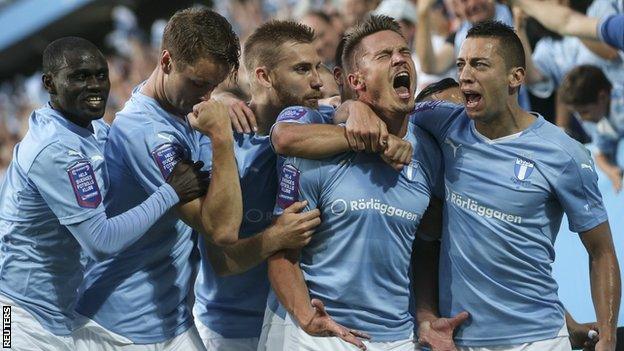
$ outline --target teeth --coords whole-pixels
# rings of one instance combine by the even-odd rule
[[[102,98],[98,97],[91,97],[86,99],[89,101],[92,102],[97,102],[102,101]]]
[[[401,77],[405,76],[407,77],[410,75],[406,72],[402,72],[396,75],[398,76],[395,77]]]

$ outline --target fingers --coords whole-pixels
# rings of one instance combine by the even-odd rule
[[[327,315],[323,302],[321,300],[313,298],[312,300],[311,298],[311,304],[313,308],[317,311],[317,314],[326,315]]]
[[[464,311],[449,319],[449,323],[452,328],[454,329],[461,324],[466,321],[469,317],[470,316],[468,312]]]
[[[233,129],[238,133],[244,133],[244,130],[239,121],[239,119],[235,112],[232,109],[230,116],[231,121]]]
[[[237,105],[236,105],[231,107],[231,108],[236,116],[236,117],[244,132],[248,134],[251,133],[251,128],[248,122],[244,112],[243,112],[241,107]]]
[[[301,214],[303,216],[299,219],[302,221],[307,221],[315,219],[320,217],[320,210],[316,209],[312,209]]]
[[[253,132],[257,132],[258,128],[256,119],[254,114],[252,110],[245,104],[244,103],[241,109],[249,125]]]
[[[379,126],[380,130],[379,137],[379,143],[382,148],[383,149],[379,151],[381,151],[386,149],[388,145],[388,141],[389,135],[386,124],[384,122],[380,121]]]
[[[380,149],[379,144],[379,132],[380,131],[370,132],[369,137],[368,143],[370,146],[370,152],[372,152],[376,153],[382,150]]]
[[[370,340],[371,338],[369,335],[361,331],[353,329],[350,329],[349,332],[355,336],[359,338],[366,339],[366,340]]]
[[[345,336],[337,335],[340,339],[344,340],[344,341],[354,345],[360,349],[361,350],[365,350],[367,349],[363,342],[354,335],[348,332]]]
[[[348,143],[350,147],[353,151],[358,151],[357,146],[357,142],[355,136],[353,132],[345,128],[345,132]]]
[[[283,211],[284,214],[289,213],[297,213],[301,211],[301,210],[306,207],[308,202],[304,200],[304,201],[295,202]]]

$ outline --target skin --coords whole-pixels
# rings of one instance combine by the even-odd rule
[[[210,138],[213,150],[211,183],[205,196],[187,203],[178,209],[179,218],[203,235],[206,239],[220,246],[226,246],[236,242],[242,215],[242,201],[237,167],[233,151],[233,140],[227,108],[215,100],[207,100],[212,92],[231,72],[227,64],[212,59],[209,55],[190,64],[179,62],[172,58],[167,49],[161,52],[159,63],[142,88],[141,93],[153,98],[167,111],[184,121],[185,116],[192,127]],[[218,189],[228,189],[227,193]]]
[[[508,67],[499,51],[498,39],[481,37],[472,37],[465,40],[460,50],[457,60],[460,88],[463,94],[476,93],[481,97],[480,101],[473,105],[466,98],[466,114],[475,121],[475,126],[480,133],[491,139],[495,139],[522,131],[535,121],[536,117],[521,109],[517,102],[518,91],[525,78],[525,69],[521,67]]]
[[[264,65],[248,67],[248,71],[254,73],[248,78],[253,86],[249,107],[243,104],[238,111],[230,110],[231,118],[238,120],[237,114],[245,116],[246,112],[242,110],[243,106],[253,115],[258,124],[258,135],[267,135],[280,111],[292,104],[297,105],[307,105],[314,108],[317,104],[321,85],[318,70],[320,66],[320,59],[313,45],[304,43],[287,42],[280,47],[280,56],[272,70]],[[315,227],[320,224],[320,213],[318,209],[301,212],[307,204],[305,201],[295,203],[286,209],[282,215],[270,226],[261,232],[238,241],[232,245],[222,248],[212,245],[207,245],[212,266],[218,275],[229,275],[243,272],[259,264],[278,251],[285,249],[298,249],[306,245],[311,239]],[[287,89],[287,94],[281,89]]]
[[[381,31],[365,37],[360,44],[361,48],[356,55],[356,68],[347,74],[347,80],[358,96],[359,101],[363,102],[379,113],[382,121],[387,125],[392,137],[399,138],[406,134],[407,122],[407,114],[413,110],[414,106],[413,96],[415,87],[416,72],[406,43],[402,36],[392,31]],[[269,259],[269,277],[274,290],[282,304],[297,321],[300,327],[310,335],[321,336],[335,336],[362,349],[366,348],[360,338],[368,339],[368,336],[358,331],[346,328],[338,324],[326,313],[322,302],[317,299],[311,299],[299,264],[299,250],[288,250],[277,254]],[[401,72],[408,72],[411,81],[408,97],[402,97],[393,87],[394,77]],[[440,330],[437,324],[430,328]],[[411,150],[407,151],[411,158]]]
[[[87,128],[92,121],[101,118],[104,114],[110,86],[107,63],[104,57],[96,48],[67,52],[64,56],[65,63],[57,72],[44,74],[42,80],[45,88],[50,95],[51,107],[60,112],[68,119],[78,125]],[[90,103],[86,100],[91,97],[97,97],[101,100],[96,103]]]

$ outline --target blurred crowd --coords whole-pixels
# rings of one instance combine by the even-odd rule
[[[316,34],[316,47],[326,66],[331,70],[335,63],[336,49],[344,30],[371,13],[393,16],[401,25],[403,34],[411,45],[418,73],[418,90],[445,77],[457,78],[455,72],[455,56],[470,25],[483,20],[494,19],[513,25],[526,43],[528,64],[527,89],[521,97],[522,107],[538,111],[582,141],[589,141],[587,130],[590,126],[583,127],[582,115],[572,106],[574,102],[556,97],[571,95],[557,90],[567,72],[582,64],[591,64],[600,68],[613,85],[611,95],[616,97],[612,104],[624,106],[624,98],[617,100],[616,96],[624,97],[622,61],[619,53],[605,44],[560,36],[547,30],[536,21],[526,17],[520,10],[492,0],[311,0],[304,1],[285,0],[214,0],[212,6],[232,23],[242,42],[260,24],[271,19],[294,19],[312,27]],[[164,19],[155,21],[149,30],[140,30],[136,16],[129,7],[114,8],[112,15],[114,29],[107,37],[104,50],[110,53],[108,59],[112,86],[105,119],[110,122],[129,96],[133,87],[148,77],[158,56],[161,35],[166,23]],[[33,109],[45,103],[47,96],[41,85],[41,72],[26,77],[20,76],[0,83],[0,180],[11,159],[13,147],[26,132],[28,117]],[[548,0],[554,1],[594,17],[602,17],[608,14],[622,12],[622,5],[616,0]]]

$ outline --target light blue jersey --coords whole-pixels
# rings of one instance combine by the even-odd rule
[[[195,305],[196,317],[213,331],[226,338],[252,338],[260,335],[269,287],[266,261],[241,274],[225,277],[219,277],[215,274],[208,258],[204,240],[200,237],[199,242],[202,259],[199,273],[195,286]],[[244,215],[238,238],[246,238],[261,232],[271,224],[277,186],[276,156],[271,148],[269,136],[261,136],[254,134],[235,134],[235,155],[237,162],[242,193]],[[201,159],[207,164],[211,163],[210,140],[206,137],[202,137],[199,142],[202,153]]]
[[[189,292],[193,267],[194,242],[191,228],[178,219],[174,211],[169,211],[156,222],[141,239],[115,257],[99,262],[90,262],[82,288],[82,295],[77,308],[79,313],[95,321],[110,331],[126,337],[136,343],[155,343],[165,341],[187,330],[193,323],[187,299]],[[199,160],[199,136],[184,119],[168,113],[153,99],[135,90],[131,98],[117,115],[111,127],[105,151],[111,184],[110,194],[105,199],[108,215],[114,215],[124,212],[142,202],[163,184],[177,162],[183,158]]]
[[[102,201],[109,186],[101,144],[95,135],[106,136],[104,122],[93,122],[94,131],[72,123],[48,105],[33,112],[29,120],[29,129],[23,140],[16,145],[4,182],[0,188],[0,292],[33,315],[43,327],[56,335],[66,336],[71,334],[75,316],[74,309],[77,298],[77,289],[82,279],[83,268],[80,262],[80,238],[75,238],[65,226],[79,223],[104,212]]]
[[[319,109],[314,109],[302,106],[293,106],[285,108],[278,116],[275,123],[271,129],[271,135],[276,124],[281,123],[314,124],[333,124],[335,110],[333,107],[324,105],[319,105]],[[270,289],[267,299],[267,306],[270,310],[281,318],[285,318],[287,312],[281,305],[272,289]],[[279,155],[277,161],[277,167],[278,171],[281,170],[286,157]]]
[[[441,102],[417,104],[411,121],[430,132],[442,148],[445,171],[445,217],[440,258],[440,313],[447,318],[465,310],[471,314],[471,319],[459,327],[455,338],[457,345],[477,347],[521,344],[555,337],[564,324],[564,309],[557,296],[557,285],[551,274],[551,265],[555,258],[554,243],[560,226],[563,213],[567,214],[571,232],[585,232],[606,221],[607,217],[597,185],[597,175],[589,152],[557,127],[537,116],[534,123],[523,132],[495,140],[489,140],[478,132],[463,107]]]
[[[412,143],[414,150],[412,162],[399,173],[387,164],[377,154],[357,153],[346,153],[322,160],[310,160],[298,158],[288,158],[282,169],[276,208],[278,213],[295,201],[308,200],[308,209],[318,208],[321,212],[322,223],[317,227],[310,243],[301,250],[300,264],[311,297],[322,300],[331,316],[342,325],[367,332],[376,342],[387,342],[407,339],[413,331],[413,317],[409,312],[410,288],[409,268],[413,241],[420,221],[428,206],[431,194],[437,192],[433,185],[442,173],[439,149],[431,138],[418,127],[411,126],[404,139]]]

